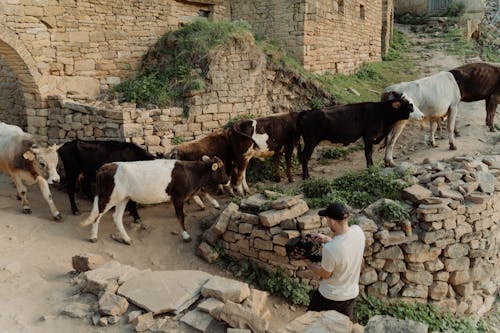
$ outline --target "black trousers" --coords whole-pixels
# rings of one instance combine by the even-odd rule
[[[336,301],[328,299],[322,296],[318,290],[315,290],[312,294],[310,298],[310,303],[308,307],[307,311],[323,311],[334,310],[347,316],[353,321],[353,312],[356,298],[348,300],[342,301]]]

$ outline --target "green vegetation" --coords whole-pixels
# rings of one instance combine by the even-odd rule
[[[376,212],[379,216],[388,221],[395,222],[399,222],[410,218],[410,213],[408,207],[398,202],[390,202],[388,203],[384,203],[378,207],[377,212]]]
[[[309,293],[311,288],[306,284],[295,281],[280,269],[275,272],[270,272],[258,266],[256,262],[248,260],[240,260],[232,257],[226,254],[221,246],[217,246],[213,248],[220,254],[217,264],[226,269],[228,269],[237,277],[241,278],[246,282],[256,285],[260,289],[268,291],[273,294],[279,295],[283,297],[293,304],[304,305],[309,305]]]
[[[263,161],[256,159],[251,160],[247,169],[247,181],[251,183],[261,182],[266,181],[275,181],[274,176],[274,163],[272,158],[268,158]],[[281,177],[286,179],[286,166],[285,159],[281,156],[279,168]],[[296,173],[300,168],[300,164],[296,155],[292,155],[292,173]]]
[[[344,158],[350,154],[357,151],[362,150],[364,149],[364,145],[359,144],[358,145],[350,146],[346,148],[342,147],[331,147],[326,149],[322,151],[320,155],[322,159],[339,159]]]
[[[230,119],[223,127],[225,129],[230,129],[234,124],[235,123],[241,120],[248,119],[252,119],[255,117],[251,114],[249,113],[247,114],[239,115],[236,117]]]
[[[461,2],[456,1],[452,1],[448,6],[442,16],[449,17],[460,17],[464,15],[465,13],[465,4]]]
[[[182,143],[186,141],[183,138],[174,136],[175,137],[171,138],[171,144],[173,145],[177,145]]]
[[[412,320],[429,325],[429,331],[467,333],[482,333],[491,331],[483,320],[476,321],[470,318],[461,317],[448,312],[442,312],[431,304],[413,303],[399,302],[392,305],[387,304],[376,298],[362,294],[358,298],[355,307],[354,313],[355,321],[363,325],[367,323],[370,318],[376,315],[386,315],[405,320]]]
[[[460,56],[467,57],[471,57],[476,56],[478,52],[475,45],[473,41],[464,38],[462,30],[458,28],[450,27],[445,30],[441,37],[442,41],[442,45],[447,53]]]
[[[173,104],[179,105],[184,95],[190,91],[204,89],[204,80],[208,70],[209,60],[209,51],[221,45],[237,40],[249,40],[253,38],[249,31],[249,25],[243,21],[223,22],[212,22],[205,20],[198,20],[182,27],[178,30],[165,34],[152,48],[145,57],[140,71],[135,78],[123,82],[115,87],[115,91],[123,96],[125,100],[143,105],[150,103],[161,106]]]
[[[320,178],[312,178],[304,181],[303,190],[306,200],[310,207],[325,207],[329,202],[338,201],[359,208],[365,207],[381,198],[399,199],[400,195],[400,191],[405,187],[402,183],[397,181],[396,175],[384,175],[381,171],[381,166],[373,166],[358,173],[350,172],[341,177],[331,180]]]

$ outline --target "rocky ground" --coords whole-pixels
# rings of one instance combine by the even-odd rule
[[[97,253],[108,259],[114,259],[124,264],[133,266],[139,269],[164,270],[197,270],[221,276],[229,277],[228,273],[194,255],[197,242],[186,243],[182,242],[172,206],[160,205],[141,209],[140,214],[147,227],[143,229],[127,224],[133,243],[131,247],[112,241],[110,234],[116,231],[109,215],[105,217],[101,226],[97,244],[86,241],[90,230],[79,228],[78,224],[90,210],[90,202],[79,200],[82,216],[72,216],[65,192],[53,189],[54,200],[64,216],[64,223],[56,223],[50,220],[50,213],[37,188],[31,187],[29,195],[33,210],[33,215],[23,215],[20,211],[20,203],[16,200],[14,187],[6,176],[0,175],[0,300],[0,327],[3,332],[113,332],[133,331],[131,326],[116,325],[104,328],[90,325],[89,321],[69,317],[61,314],[61,310],[82,296],[76,295],[77,287],[71,284],[72,273],[71,257],[81,253]],[[428,158],[435,161],[463,154],[482,153],[500,153],[500,133],[490,133],[484,123],[485,114],[484,102],[461,104],[457,120],[461,136],[457,138],[458,150],[449,151],[446,137],[438,141],[439,147],[430,149],[424,142],[425,131],[416,124],[407,127],[395,148],[395,161],[419,161]],[[415,57],[419,64],[422,76],[441,70],[456,67],[467,60],[445,55],[437,48],[430,50],[423,47],[421,42],[415,51]],[[343,160],[327,165],[312,161],[312,175],[330,177],[338,176],[349,170],[359,170],[365,167],[363,152],[356,152]],[[270,301],[271,329],[276,330],[303,313],[303,308],[289,306],[282,298],[272,297]],[[194,239],[201,233],[200,224],[218,213],[210,207],[207,211],[201,211],[193,204],[186,207],[187,214],[186,225]],[[384,151],[377,151],[374,155],[374,160],[382,160]],[[412,38],[425,41],[426,36],[412,34]],[[498,315],[498,306],[490,316]],[[219,198],[223,202],[228,202],[229,198]],[[496,122],[500,122],[498,111]],[[83,298],[83,302],[92,302]]]

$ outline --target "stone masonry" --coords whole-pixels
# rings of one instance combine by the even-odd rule
[[[431,302],[447,310],[461,314],[477,314],[481,316],[490,310],[499,286],[497,277],[500,272],[500,155],[495,156],[457,157],[450,160],[419,165],[404,164],[394,170],[385,171],[412,175],[413,184],[403,191],[403,197],[413,210],[409,221],[386,221],[378,215],[377,208],[389,199],[382,199],[354,214],[353,218],[364,231],[366,238],[364,261],[360,278],[360,289],[368,294],[390,301]],[[313,286],[318,286],[318,279],[306,266],[302,260],[288,259],[284,246],[288,240],[296,236],[316,232],[331,233],[317,214],[317,210],[309,210],[304,200],[300,197],[281,196],[273,192],[265,192],[243,199],[239,206],[231,203],[204,235],[204,243],[199,247],[202,254],[211,261],[216,259],[207,244],[221,243],[227,254],[240,259],[250,259],[272,272],[279,267],[296,279]]]

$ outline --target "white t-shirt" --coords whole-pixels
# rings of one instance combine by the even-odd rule
[[[332,274],[328,279],[321,280],[320,285],[318,289],[322,296],[328,299],[336,301],[343,301],[353,299],[359,295],[359,280],[361,265],[363,257],[365,241],[365,236],[361,228],[356,225],[352,225],[346,233],[333,237],[331,241],[323,245],[321,267]]]

